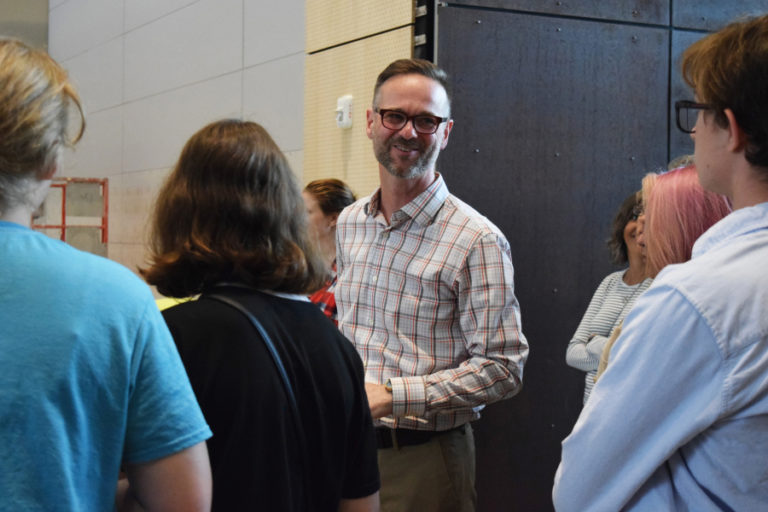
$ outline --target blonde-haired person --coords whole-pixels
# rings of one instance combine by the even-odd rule
[[[731,212],[731,208],[726,197],[705,190],[699,183],[695,167],[689,164],[660,174],[652,173],[645,176],[642,182],[642,195],[646,200],[643,214],[639,217],[640,229],[637,242],[646,250],[646,271],[651,279],[655,278],[663,268],[668,265],[690,261],[693,246],[697,239],[713,225]],[[602,351],[596,379],[600,377],[608,365],[611,348],[621,332],[621,325],[619,325]]]
[[[0,368],[0,492],[3,507],[12,510],[110,510],[140,504],[146,510],[206,510],[210,507],[211,483],[205,441],[211,434],[198,406],[170,336],[147,286],[127,269],[105,259],[86,253],[30,229],[31,217],[43,201],[60,163],[62,149],[78,140],[84,128],[79,98],[63,69],[45,53],[16,40],[2,39],[0,43],[0,280]],[[70,110],[80,117],[79,127],[72,139],[67,134]],[[116,498],[116,485],[121,462],[126,464],[128,478]]]
[[[327,265],[331,276],[322,288],[310,295],[310,301],[319,306],[327,317],[337,324],[337,312],[334,291],[337,279],[336,256],[336,224],[339,215],[344,208],[355,202],[356,198],[350,187],[341,180],[332,178],[315,180],[306,185],[302,193],[308,215],[310,232]]]

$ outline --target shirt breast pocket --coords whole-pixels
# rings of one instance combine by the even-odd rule
[[[405,267],[405,272],[401,276],[402,281],[396,288],[400,289],[398,306],[390,310],[395,314],[397,327],[407,330],[414,330],[433,331],[442,327],[448,327],[452,318],[456,299],[450,270],[442,265],[431,262],[414,261]]]

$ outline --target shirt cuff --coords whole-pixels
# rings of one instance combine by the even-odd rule
[[[393,417],[416,416],[424,416],[426,409],[426,381],[424,376],[414,376],[412,377],[399,377],[391,379],[393,399]]]

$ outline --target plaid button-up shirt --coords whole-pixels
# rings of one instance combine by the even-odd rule
[[[393,415],[376,422],[387,426],[424,430],[446,430],[478,418],[483,405],[515,395],[521,387],[528,346],[521,329],[519,305],[514,294],[513,269],[508,242],[498,228],[468,205],[451,195],[439,173],[432,185],[412,201],[393,214],[389,225],[379,210],[379,191],[343,210],[337,224],[337,250],[338,278],[336,294],[340,330],[354,343],[364,362],[367,382],[383,383],[391,378],[393,390]]]

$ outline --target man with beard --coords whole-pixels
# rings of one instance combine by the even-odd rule
[[[405,59],[394,61],[380,74],[375,85],[372,109],[367,110],[367,131],[379,163],[380,189],[342,211],[337,224],[338,280],[336,294],[340,330],[356,345],[366,366],[366,389],[372,414],[376,420],[383,511],[464,511],[475,509],[475,447],[470,421],[477,419],[485,404],[513,396],[520,390],[528,346],[521,329],[519,307],[513,291],[513,272],[509,244],[501,232],[484,217],[449,193],[442,176],[434,168],[440,151],[446,147],[452,126],[446,73],[425,60]]]

